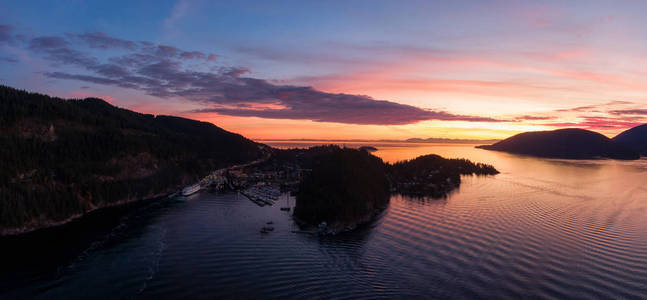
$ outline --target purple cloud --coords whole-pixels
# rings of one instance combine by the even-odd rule
[[[229,93],[221,99],[229,99],[233,97],[240,99],[251,99],[250,95],[261,97],[266,104],[278,104],[285,107],[277,109],[255,109],[249,106],[225,107],[211,108],[198,110],[195,112],[214,112],[227,115],[282,119],[306,119],[321,122],[333,122],[355,124],[394,125],[410,124],[426,120],[440,120],[486,122],[498,122],[491,118],[457,115],[441,111],[426,110],[416,107],[383,100],[376,100],[367,96],[343,94],[335,94],[319,91],[309,87],[287,86],[275,86],[263,81],[251,80],[244,84],[252,89],[251,94],[239,93]]]
[[[615,100],[609,102],[598,104],[589,105],[576,107],[572,108],[562,109],[556,110],[556,112],[601,112],[608,111],[609,108],[616,106],[629,105],[634,103],[629,101]]]
[[[214,54],[209,54],[207,58],[207,61],[216,62],[219,56]]]
[[[28,48],[34,52],[46,54],[45,58],[55,63],[69,64],[78,65],[86,67],[98,64],[97,59],[87,54],[74,49],[70,48],[71,44],[65,39],[61,37],[51,36],[40,37],[34,38],[29,41]]]
[[[557,127],[574,127],[587,129],[592,130],[624,129],[631,128],[644,124],[643,120],[639,120],[634,118],[627,118],[606,117],[584,116],[579,116],[577,122],[570,122],[548,123],[542,124],[546,126]]]
[[[112,78],[119,77],[129,76],[130,74],[129,70],[119,65],[113,64],[100,64],[98,65],[87,65],[86,67],[100,75]]]
[[[156,57],[161,58],[172,59],[189,60],[193,59],[202,60],[209,60],[209,56],[202,52],[198,51],[184,51],[178,48],[173,46],[163,45],[156,45],[152,43],[146,42],[142,42],[142,44],[146,45],[143,50],[143,52]]]
[[[157,45],[159,46],[154,47],[150,50],[154,52],[157,56],[161,57],[172,58],[176,56],[180,52],[182,51],[177,48],[172,46],[161,45]]]
[[[524,121],[524,120],[528,121],[537,120],[547,120],[556,119],[556,117],[552,116],[541,116],[523,115],[525,116],[521,116],[514,118],[517,120]]]
[[[623,110],[613,110],[608,113],[610,113],[616,115],[647,115],[647,109],[625,109]]]
[[[29,46],[30,49],[38,51],[49,49],[55,49],[60,48],[67,47],[69,44],[65,38],[54,36],[44,36],[40,37],[34,38],[30,41]]]
[[[559,112],[579,112],[594,111],[595,113],[595,109],[599,107],[598,105],[589,105],[587,106],[583,106],[571,108],[563,109],[559,109],[555,111]]]
[[[90,48],[107,49],[118,48],[130,50],[135,50],[137,47],[137,43],[130,41],[111,37],[101,32],[94,32],[90,33],[86,33],[73,35],[69,35],[79,39],[86,43]]]
[[[179,98],[203,104],[205,108],[193,112],[214,112],[225,115],[283,119],[304,119],[322,122],[333,122],[353,124],[396,125],[409,124],[429,120],[471,121],[476,122],[506,122],[486,117],[459,115],[443,111],[425,109],[386,100],[379,100],[363,95],[329,93],[305,86],[282,85],[261,79],[245,77],[251,71],[247,68],[218,66],[213,64],[218,57],[214,54],[207,55],[198,51],[186,51],[173,46],[159,45],[146,41],[134,42],[111,37],[102,33],[87,33],[75,35],[68,34],[69,39],[61,37],[38,37],[30,40],[27,47],[32,51],[55,63],[79,66],[85,69],[86,74],[75,74],[58,71],[43,73],[47,77],[66,80],[75,80],[90,83],[140,90],[148,94],[162,98]],[[101,60],[79,50],[78,42],[91,48],[105,49],[116,48],[128,50],[126,54]],[[199,60],[204,63],[198,67],[184,65],[187,60]]]
[[[4,57],[0,56],[0,61],[2,61],[12,63],[17,63],[18,61],[17,59],[9,57]]]
[[[11,41],[13,38],[12,34],[13,28],[13,26],[0,24],[0,43],[7,42]]]
[[[185,51],[179,54],[180,58],[184,60],[195,59],[205,59],[206,57],[207,56],[203,53],[198,51]]]
[[[136,86],[131,84],[127,84],[119,81],[106,78],[86,75],[76,75],[59,72],[48,72],[43,74],[49,78],[64,79],[68,79],[81,81],[91,83],[106,85],[111,85],[118,86],[126,88],[135,88]]]

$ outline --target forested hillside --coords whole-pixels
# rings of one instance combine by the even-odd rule
[[[195,181],[212,170],[233,164],[262,158],[264,146],[208,123],[170,116],[153,116],[115,107],[100,99],[66,100],[0,86],[0,179],[0,233],[19,232],[57,223],[95,208],[159,195]]]

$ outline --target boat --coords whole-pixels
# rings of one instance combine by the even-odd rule
[[[196,184],[186,187],[182,190],[182,194],[183,196],[187,196],[197,192],[201,189],[201,187],[200,183],[196,183]]]
[[[260,231],[261,233],[266,234],[274,230],[274,227],[272,226],[266,226],[262,227]]]
[[[270,226],[265,226],[261,228],[260,232],[264,234],[266,234],[274,230],[274,227]]]
[[[289,195],[286,195],[286,202],[287,206],[283,207],[280,208],[281,211],[290,211],[291,208],[289,202]]]

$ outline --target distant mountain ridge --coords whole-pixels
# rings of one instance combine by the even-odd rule
[[[601,134],[592,131],[581,129],[557,129],[559,130],[530,132],[521,133],[491,145],[485,145],[476,147],[488,150],[493,150],[526,155],[551,158],[582,159],[607,158],[631,160],[640,158],[640,154],[635,150],[625,144],[621,144]]]
[[[419,138],[411,138],[404,141],[407,141],[405,142],[424,143],[446,143],[469,144],[483,143],[492,142],[497,142],[501,140],[495,139],[482,140],[470,139],[461,139],[439,138],[425,138],[427,139]]]
[[[192,183],[215,169],[261,158],[267,146],[249,140],[240,135],[226,131],[212,124],[178,117],[144,114],[116,107],[100,99],[67,100],[0,86],[0,162],[0,233],[19,233],[64,222],[94,209],[161,195]]]
[[[280,141],[303,142],[358,142],[369,143],[371,142],[378,143],[382,142],[387,143],[410,142],[411,143],[447,143],[468,144],[491,143],[501,141],[498,139],[486,139],[482,140],[476,139],[461,139],[439,138],[435,138],[411,138],[403,140],[391,139],[310,139],[306,138],[298,139],[257,139],[257,141]]]

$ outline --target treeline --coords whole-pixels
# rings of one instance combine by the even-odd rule
[[[84,212],[91,208],[104,206],[115,202],[143,198],[169,190],[196,180],[215,169],[260,158],[263,154],[264,147],[239,135],[228,132],[209,123],[169,116],[153,116],[115,107],[100,99],[66,100],[0,86],[0,160],[3,166],[0,170],[0,229],[43,226]]]
[[[330,223],[351,224],[359,218],[362,218],[385,206],[389,198],[389,183],[386,173],[386,166],[381,159],[366,152],[353,149],[330,146],[312,148],[312,152],[322,154],[311,158],[308,162],[312,170],[300,183],[296,201],[295,216],[301,220],[311,224],[318,224],[324,220]]]
[[[491,165],[480,163],[474,163],[466,159],[447,159],[434,154],[421,156],[411,160],[397,162],[389,166],[389,174],[394,190],[400,193],[412,195],[437,197],[441,197],[460,185],[461,182],[460,175],[494,175],[500,173]]]

